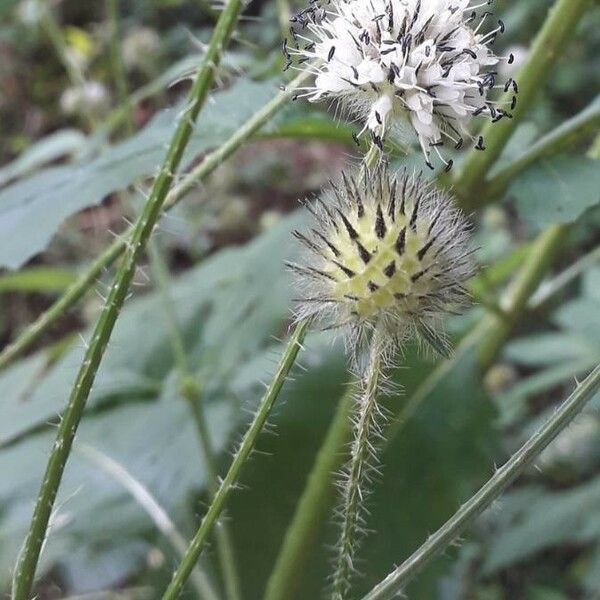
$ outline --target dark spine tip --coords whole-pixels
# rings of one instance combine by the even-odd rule
[[[416,220],[417,222],[419,208],[421,197],[419,196],[416,200],[414,204],[413,211],[409,222],[410,226],[413,231],[416,231]]]
[[[354,240],[358,238],[358,234],[344,214],[338,209],[336,209],[344,225],[349,236],[352,240]]]
[[[380,203],[377,206],[377,212],[375,226],[375,233],[379,239],[383,239],[385,236],[387,230]]]
[[[356,274],[356,273],[347,267],[343,265],[337,261],[333,260],[334,264],[339,268],[346,274],[348,278],[353,278]]]
[[[397,240],[395,246],[396,251],[399,256],[402,256],[405,250],[406,240],[406,227],[403,227],[403,228],[400,232]]]
[[[360,257],[362,261],[365,265],[369,263],[372,257],[371,255],[361,243],[359,240],[355,240],[359,254]]]
[[[384,274],[389,278],[393,277],[396,271],[396,266],[395,261],[392,261],[386,266],[384,270]]]

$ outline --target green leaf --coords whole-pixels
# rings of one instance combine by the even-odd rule
[[[559,156],[541,160],[515,178],[509,189],[509,196],[513,198],[519,215],[535,230],[540,230],[550,224],[574,222],[587,210],[600,202],[600,162],[583,156]]]
[[[85,147],[87,139],[80,131],[72,129],[64,129],[53,133],[33,144],[16,159],[0,169],[0,188],[11,180],[22,177],[29,172],[64,156],[74,154],[80,151]]]
[[[0,191],[0,266],[16,269],[31,257],[45,248],[64,220],[84,208],[97,204],[112,192],[123,189],[144,177],[150,176],[160,163],[164,153],[164,140],[169,138],[183,105],[160,113],[142,130],[127,140],[110,148],[95,158],[78,160],[69,165],[45,169]],[[256,83],[246,80],[240,80],[228,89],[215,95],[215,101],[207,104],[189,145],[184,161],[189,162],[197,154],[221,143],[273,96],[276,88],[271,82]]]
[[[587,339],[583,336],[568,332],[547,332],[519,338],[510,342],[507,346],[504,353],[508,359],[527,366],[544,366],[554,364],[562,361],[581,360],[588,358],[593,362],[597,357],[600,361],[600,340],[596,347]]]

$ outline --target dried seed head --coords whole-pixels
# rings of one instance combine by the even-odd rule
[[[487,91],[496,87],[496,66],[501,59],[494,55],[489,48],[498,34],[504,32],[504,25],[500,20],[486,33],[480,32],[491,20],[491,13],[485,12],[479,15],[474,10],[490,3],[465,0],[332,0],[325,9],[313,4],[293,18],[292,32],[295,45],[285,45],[284,52],[290,65],[297,59],[298,68],[313,70],[316,76],[313,85],[304,89],[304,95],[312,101],[331,98],[360,118],[376,143],[380,143],[388,129],[401,127],[402,121],[408,121],[415,130],[428,163],[432,149],[441,157],[439,147],[447,142],[460,147],[464,138],[476,141],[468,132],[467,126],[471,117],[484,114],[495,120],[511,116],[508,109],[486,99]],[[296,32],[299,27],[305,27],[310,35],[309,39]]]
[[[421,176],[404,171],[394,176],[389,175],[386,164],[382,164],[361,180],[346,176],[326,190],[321,198],[307,206],[315,218],[315,224],[310,233],[294,232],[306,249],[301,263],[289,265],[296,272],[302,296],[298,301],[298,319],[312,318],[323,328],[347,328],[350,346],[356,345],[357,336],[377,322],[383,323],[389,347],[397,348],[408,336],[422,338],[441,353],[445,353],[447,344],[440,327],[443,314],[455,311],[465,304],[467,294],[464,284],[473,273],[472,251],[468,245],[468,224],[447,193],[438,190]]]

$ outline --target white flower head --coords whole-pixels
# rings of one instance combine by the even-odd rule
[[[297,319],[313,319],[319,327],[345,330],[349,349],[356,346],[361,334],[379,323],[384,326],[389,348],[398,348],[406,338],[423,339],[438,352],[447,354],[447,344],[443,331],[444,316],[461,308],[469,298],[464,284],[474,274],[473,249],[469,247],[469,225],[460,211],[454,207],[450,194],[437,189],[421,175],[405,171],[392,176],[384,162],[360,180],[347,175],[332,184],[314,203],[306,205],[316,219],[310,231],[294,233],[307,250],[299,262],[288,265],[296,273],[300,296],[297,309]]]
[[[497,65],[501,61],[489,49],[504,26],[501,20],[487,33],[482,32],[492,13],[486,11],[479,15],[476,11],[491,2],[481,2],[473,6],[471,0],[331,0],[324,8],[314,3],[292,19],[293,46],[283,45],[290,66],[295,62],[302,69],[311,69],[315,74],[314,84],[300,93],[312,101],[332,99],[360,119],[376,144],[380,145],[387,129],[402,127],[407,121],[415,131],[429,166],[432,149],[441,157],[438,148],[448,142],[460,147],[465,138],[475,140],[465,127],[473,116],[486,115],[495,120],[511,116],[508,111],[487,99],[487,92],[496,86]],[[483,141],[478,138],[476,147],[483,149]],[[299,28],[307,30],[307,37]],[[447,168],[453,166],[445,161]]]

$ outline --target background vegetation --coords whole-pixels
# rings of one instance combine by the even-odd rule
[[[161,222],[102,362],[63,482],[41,564],[37,597],[154,598],[160,595],[208,503],[214,469],[222,474],[283,348],[279,340],[287,335],[294,289],[283,263],[297,252],[289,232],[303,219],[296,200],[315,191],[356,157],[351,125],[336,122],[322,107],[300,101],[288,103],[246,146],[199,184]],[[362,549],[357,594],[365,593],[451,515],[533,431],[600,360],[600,170],[598,166],[600,7],[592,1],[573,37],[564,45],[486,182],[457,194],[474,213],[481,271],[471,286],[478,305],[448,324],[460,350],[448,364],[422,360],[411,347],[395,377],[406,392],[386,402],[400,424],[392,428],[383,459],[385,474],[370,500],[372,533]],[[181,0],[104,2],[4,0],[0,6],[0,343],[7,349],[137,216],[182,106],[182,99],[214,25],[215,11],[208,3]],[[545,451],[536,465],[479,519],[465,540],[426,570],[408,589],[410,599],[600,599],[600,399],[598,395],[579,418]],[[327,333],[309,334],[299,368],[284,389],[269,428],[242,474],[243,488],[233,495],[226,512],[243,599],[261,599],[291,517],[348,379],[342,350]],[[33,342],[24,355],[0,363],[0,590],[8,592],[14,563],[29,526],[31,509],[62,410],[113,271],[109,268],[96,277],[91,291]],[[201,114],[183,161],[191,169],[275,96],[282,80],[280,43],[287,4],[256,1],[246,9],[217,74],[217,86]],[[497,43],[523,64],[551,0],[496,3],[508,33]],[[313,524],[315,537],[297,574],[297,598],[319,598],[325,584],[335,531],[326,512]],[[215,543],[199,564],[220,591],[226,587]],[[215,460],[207,462],[198,429],[203,417],[192,409],[202,400]],[[397,157],[397,163],[423,168],[419,152]],[[171,519],[158,522],[157,503]]]

